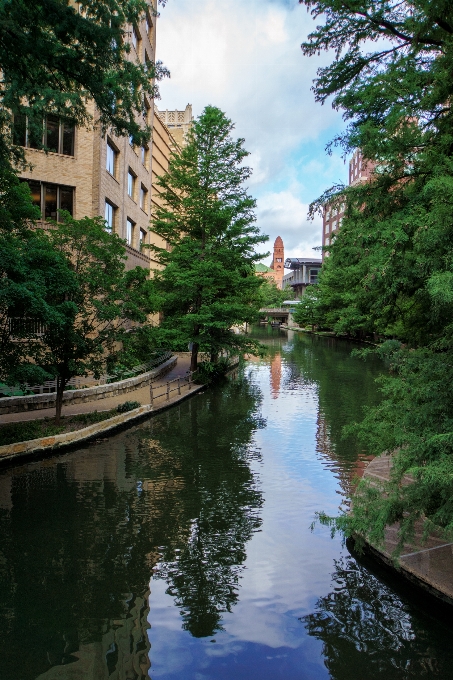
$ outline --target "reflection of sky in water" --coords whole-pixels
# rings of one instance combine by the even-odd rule
[[[350,345],[303,335],[281,345],[281,334],[263,332],[272,352],[266,359],[250,361],[246,369],[250,383],[240,379],[199,395],[155,418],[118,434],[103,443],[61,456],[20,465],[0,475],[0,679],[11,680],[300,680],[451,680],[453,664],[451,624],[417,609],[419,598],[409,597],[372,562],[354,559],[326,528],[309,529],[317,509],[335,513],[357,472],[362,451],[340,436],[343,423],[360,418],[362,404],[376,400],[375,376],[382,368],[350,357]]]
[[[327,473],[316,453],[317,410],[317,386],[302,381],[296,386],[292,380],[289,390],[285,388],[289,373],[283,360],[280,391],[276,400],[269,390],[269,364],[264,363],[250,367],[250,377],[262,390],[261,416],[267,421],[267,428],[255,432],[254,443],[263,454],[263,462],[252,464],[259,477],[264,503],[260,512],[263,522],[261,528],[246,546],[247,554],[246,568],[239,583],[239,600],[231,612],[222,616],[223,631],[215,634],[215,643],[208,639],[197,640],[181,629],[181,618],[172,597],[165,594],[166,584],[160,580],[151,581],[150,641],[153,678],[315,678],[329,678],[321,653],[321,644],[308,634],[299,619],[312,610],[318,597],[325,593],[330,584],[332,560],[341,553],[340,539],[332,541],[325,530],[316,529],[312,534],[309,527],[316,509],[335,512],[339,502],[337,480]]]

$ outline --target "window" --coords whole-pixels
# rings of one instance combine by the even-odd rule
[[[325,227],[324,231],[326,233],[324,234],[328,234],[330,229],[329,224],[326,220]]]
[[[32,203],[40,209],[43,219],[48,219],[60,221],[59,210],[66,210],[73,216],[74,202],[74,189],[71,187],[30,180],[27,181],[31,191]]]
[[[107,142],[107,149],[106,168],[109,173],[115,177],[116,173],[117,161],[117,152],[110,142]]]
[[[55,116],[48,116],[46,122],[45,133],[45,137],[44,144],[47,149],[52,152],[58,153],[59,147],[59,131],[60,125],[59,118]]]
[[[116,209],[110,202],[106,200],[105,205],[105,214],[106,230],[112,233],[114,229],[115,217],[115,213]]]
[[[135,179],[136,179],[133,173],[129,169],[128,173],[127,182],[127,192],[129,196],[133,199],[134,199],[135,189]]]
[[[127,218],[126,231],[126,238],[128,245],[133,246],[134,236],[134,229],[135,225],[133,221],[131,219]]]
[[[149,12],[146,12],[145,17],[145,27],[146,33],[149,37],[153,27],[153,23],[148,13]]]
[[[139,41],[136,29],[134,28],[136,27],[132,27],[131,38],[131,42],[136,51],[137,50],[137,46]]]
[[[14,143],[27,148],[39,149],[44,148],[48,151],[74,157],[75,128],[73,124],[68,121],[53,115],[49,115],[42,121],[32,123],[25,114],[17,114],[14,118],[13,135]]]
[[[277,263],[278,262],[282,262],[282,258],[276,258]]]
[[[75,130],[74,125],[63,121],[61,124],[61,151],[63,155],[67,155],[74,156],[74,144]]]
[[[146,242],[146,232],[144,229],[140,229],[139,239],[140,241],[140,249],[141,251],[143,246]]]
[[[148,166],[148,149],[142,145],[140,153],[141,161],[144,167],[147,168]]]
[[[142,185],[141,184],[140,191],[140,208],[145,212],[147,212],[147,198],[148,190]]]
[[[310,269],[309,274],[309,282],[312,284],[316,284],[318,281],[318,276],[319,270],[315,269]]]

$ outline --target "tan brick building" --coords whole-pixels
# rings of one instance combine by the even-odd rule
[[[37,145],[27,132],[26,120],[15,122],[15,136],[26,149],[26,156],[33,169],[22,172],[21,177],[29,183],[34,203],[40,207],[43,219],[58,219],[58,209],[66,209],[77,219],[99,215],[105,218],[107,227],[127,241],[127,269],[138,265],[153,269],[152,252],[145,245],[152,243],[165,247],[165,243],[149,230],[152,207],[156,200],[156,189],[153,190],[153,178],[167,170],[170,153],[178,150],[178,145],[171,135],[170,131],[155,113],[154,102],[144,100],[147,122],[153,129],[153,135],[148,147],[137,148],[131,145],[129,139],[108,134],[103,138],[98,129],[73,128],[55,116],[46,116],[41,143],[53,151],[46,152],[32,147]],[[149,0],[149,10],[139,26],[129,26],[128,34],[131,47],[129,58],[143,62],[155,61],[156,30],[153,6],[157,0]],[[96,118],[94,103],[90,112]],[[192,118],[190,105],[187,109],[191,122]]]

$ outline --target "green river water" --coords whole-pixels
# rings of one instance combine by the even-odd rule
[[[209,390],[154,418],[107,439],[63,455],[0,470],[0,680],[364,680],[453,679],[453,628],[450,616],[368,560],[350,554],[339,536],[332,539],[327,528],[309,529],[317,509],[336,514],[339,505],[347,504],[354,476],[362,473],[368,453],[340,435],[343,425],[358,419],[364,406],[378,402],[375,379],[385,368],[376,361],[364,362],[349,355],[353,347],[346,342],[261,328],[253,331],[269,347],[268,357],[249,362],[224,384]]]

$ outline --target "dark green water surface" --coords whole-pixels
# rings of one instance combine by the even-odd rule
[[[270,348],[267,358],[248,362],[235,378],[129,430],[66,455],[28,463],[0,472],[0,680],[271,680],[386,680],[453,678],[452,620],[371,563],[351,556],[339,537],[332,540],[326,528],[309,529],[317,509],[333,513],[349,498],[353,478],[363,470],[366,454],[354,442],[341,440],[341,426],[359,418],[363,406],[378,401],[375,379],[385,367],[350,357],[351,346],[344,342],[263,329],[255,331]]]

